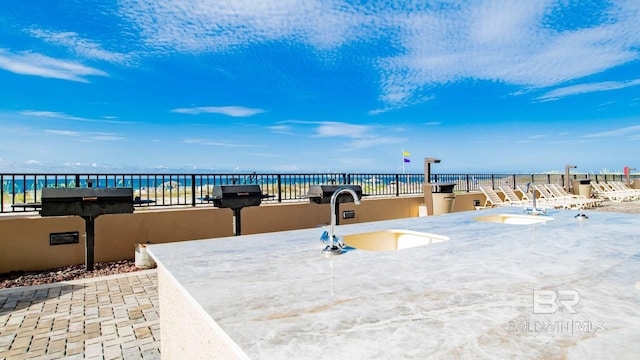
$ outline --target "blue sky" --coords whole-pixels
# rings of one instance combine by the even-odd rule
[[[422,173],[424,156],[443,159],[432,171],[465,173],[563,171],[566,164],[578,165],[576,172],[622,171],[623,166],[640,167],[640,1],[505,0],[398,2],[391,1],[241,0],[141,0],[95,1],[7,0],[0,2],[0,172],[36,171],[51,172],[153,172],[169,169],[193,172],[224,171],[257,172],[402,172],[402,149],[411,153],[406,172]]]

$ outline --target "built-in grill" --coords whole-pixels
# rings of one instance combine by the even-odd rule
[[[307,194],[310,203],[319,204],[329,204],[334,193],[340,188],[349,188],[357,194],[359,199],[361,199],[363,195],[361,185],[330,185],[322,184],[320,185],[311,185]],[[336,200],[336,204],[354,202],[352,195],[348,193],[339,194]],[[336,223],[338,226],[340,217],[339,214],[339,206],[335,206]]]
[[[215,207],[224,208],[229,208],[233,210],[233,222],[234,234],[237,236],[241,235],[241,211],[243,207],[259,206],[263,198],[273,197],[271,195],[263,194],[258,184],[249,184],[247,185],[222,185],[214,186],[212,196],[206,195],[202,200],[212,202]]]
[[[57,216],[67,216],[71,215],[80,216],[85,220],[86,228],[85,264],[86,270],[90,271],[94,269],[94,258],[95,220],[98,216],[106,214],[114,214],[133,213],[134,209],[133,188],[43,188],[41,196],[40,215],[44,217]]]
[[[336,190],[340,188],[345,187],[352,189],[361,199],[363,195],[361,185],[311,185],[307,195],[311,203],[320,204],[326,204],[330,203],[331,198],[333,194]],[[338,196],[336,200],[337,203],[342,203],[353,202],[354,200],[350,194],[346,193]]]

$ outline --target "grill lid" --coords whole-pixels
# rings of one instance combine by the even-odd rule
[[[133,213],[133,188],[42,188],[41,203],[42,207],[40,211],[41,216],[64,216],[68,215],[89,216],[96,216],[104,214],[110,214]]]
[[[334,193],[338,189],[342,187],[347,187],[353,190],[359,196],[357,197],[361,199],[363,195],[361,185],[311,185],[307,195],[310,201],[310,202],[318,204],[326,204],[330,203],[331,198]],[[349,193],[345,193],[338,196],[336,200],[337,203],[345,203],[354,201],[353,197]]]
[[[241,208],[251,206],[258,206],[261,204],[262,198],[269,197],[268,195],[263,195],[259,185],[224,185],[214,186],[212,196],[204,199],[213,201],[214,206],[224,208]]]

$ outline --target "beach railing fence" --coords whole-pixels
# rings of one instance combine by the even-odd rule
[[[340,173],[299,173],[273,174],[269,173],[229,174],[53,174],[20,173],[22,174],[0,174],[0,213],[29,211],[29,209],[13,207],[12,204],[40,202],[42,188],[55,187],[86,187],[90,184],[95,187],[131,187],[134,191],[134,196],[146,201],[148,207],[169,206],[188,206],[211,205],[204,198],[212,193],[213,187],[217,185],[242,184],[258,184],[264,194],[273,196],[262,201],[266,203],[276,203],[298,201],[308,201],[307,195],[310,185],[327,184],[351,184],[360,185],[367,196],[380,197],[411,195],[423,193],[424,174]],[[430,182],[442,182],[455,183],[454,192],[466,192],[479,191],[480,184],[496,188],[501,185],[509,185],[513,187],[531,182],[546,184],[554,183],[564,184],[564,174],[431,174]],[[606,181],[624,181],[624,174],[571,174],[571,179],[584,179],[589,178],[597,182]]]

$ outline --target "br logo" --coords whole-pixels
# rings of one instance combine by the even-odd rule
[[[580,294],[575,290],[533,290],[533,314],[552,314],[558,311],[558,310],[563,311],[565,310],[572,314],[578,313],[577,312],[574,307],[580,302]]]

